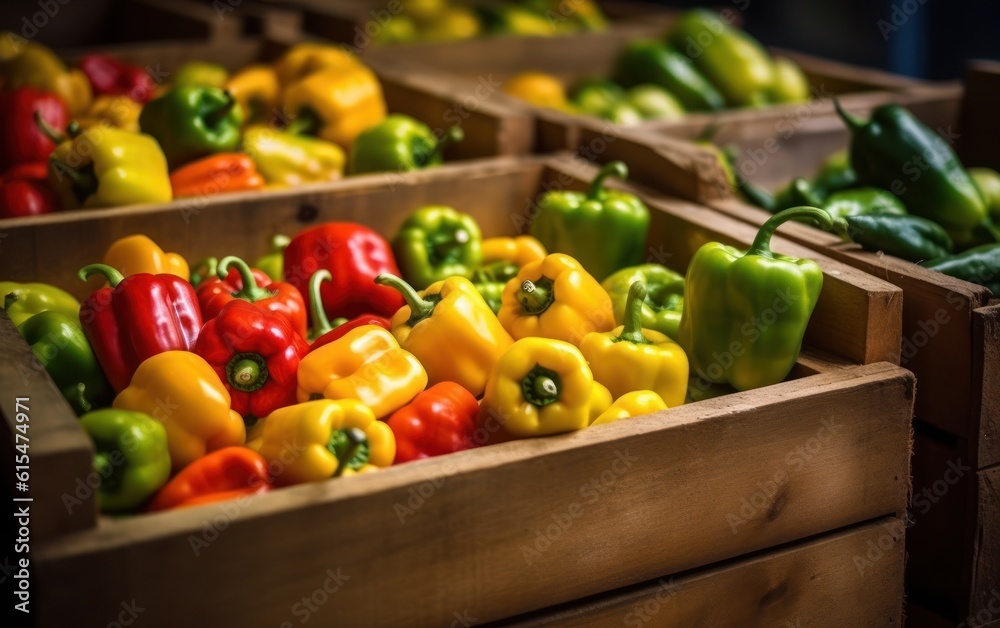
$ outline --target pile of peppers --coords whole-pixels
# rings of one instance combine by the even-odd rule
[[[112,242],[103,257],[78,271],[91,290],[82,303],[57,286],[0,282],[3,306],[94,442],[99,508],[108,513],[151,512],[252,497],[280,487],[367,473],[394,465],[518,439],[558,434],[662,411],[710,389],[744,390],[783,381],[796,361],[807,322],[821,290],[823,275],[815,263],[772,254],[768,243],[777,226],[790,219],[811,218],[831,228],[833,220],[820,208],[793,208],[766,221],[749,252],[710,242],[697,251],[685,275],[643,259],[650,216],[644,201],[627,191],[605,188],[611,178],[627,177],[626,164],[614,161],[598,171],[586,192],[551,190],[537,198],[538,213],[526,235],[485,238],[473,216],[439,204],[415,209],[389,241],[361,223],[329,222],[307,228],[293,237],[275,236],[272,249],[252,263],[226,252],[191,263],[140,233]],[[616,246],[600,245],[610,231],[619,235]]]
[[[0,49],[0,219],[31,216],[66,210],[167,202],[173,199],[303,185],[340,179],[346,171],[355,174],[389,171],[407,171],[441,164],[444,147],[463,138],[460,127],[437,131],[401,113],[388,116],[381,86],[375,74],[352,55],[332,45],[304,43],[292,47],[272,65],[254,64],[231,75],[225,67],[205,62],[190,62],[165,75],[97,53],[83,57],[76,68],[69,68],[44,44],[13,43]],[[22,41],[9,33],[0,33],[4,42]]]

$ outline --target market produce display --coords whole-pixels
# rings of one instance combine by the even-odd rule
[[[682,118],[686,112],[711,112],[740,107],[760,107],[772,104],[802,102],[810,99],[809,79],[794,62],[785,58],[774,58],[752,37],[713,12],[699,9],[685,12],[661,40],[641,39],[632,41],[618,54],[610,77],[584,77],[566,87],[558,77],[538,72],[526,72],[510,78],[503,87],[507,93],[537,106],[596,116],[625,126],[638,124],[646,120],[665,120]]]

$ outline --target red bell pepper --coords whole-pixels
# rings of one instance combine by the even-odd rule
[[[396,464],[469,449],[474,446],[473,435],[479,410],[477,399],[462,386],[453,382],[441,382],[418,394],[411,403],[393,413],[387,422],[396,439]]]
[[[231,396],[231,408],[243,416],[249,427],[278,408],[294,404],[296,400],[298,364],[308,351],[308,343],[292,329],[287,318],[279,313],[265,310],[251,303],[236,298],[228,302],[217,315],[205,324],[193,350],[208,362],[219,376]]]
[[[55,94],[28,87],[24,87],[14,90],[0,90],[0,171],[4,171],[13,166],[25,163],[45,161],[56,146],[35,122],[35,112],[38,111],[44,121],[53,127],[59,129],[65,128],[70,120],[66,104]]]
[[[226,305],[235,300],[241,300],[251,303],[263,311],[281,314],[288,320],[293,330],[304,339],[307,334],[307,310],[301,294],[289,283],[271,280],[262,271],[251,269],[246,262],[239,258],[230,256],[219,261],[216,280],[206,280],[199,285],[197,294],[203,317],[207,321],[216,317]]]
[[[333,222],[316,226],[301,232],[290,242],[284,252],[284,272],[286,280],[298,289],[304,299],[308,298],[308,282],[315,271],[322,269],[331,271],[333,280],[324,284],[321,289],[322,303],[327,316],[351,318],[363,314],[372,314],[390,317],[404,304],[401,294],[395,290],[375,283],[374,278],[383,273],[400,274],[389,243],[374,231],[362,225],[354,223]]]
[[[160,489],[149,506],[147,511],[159,511],[229,500],[267,492],[272,488],[266,460],[255,452],[245,447],[233,446],[214,451],[186,466]]]
[[[123,278],[120,272],[104,264],[91,264],[78,271],[80,278],[85,281],[94,275],[103,275],[110,285],[99,289],[82,302],[80,312],[81,324],[102,369],[114,389],[119,392],[128,386],[135,371],[144,360],[160,353],[173,350],[192,351],[202,325],[202,320],[194,290],[188,282],[176,275],[140,273]]]
[[[124,63],[107,55],[91,54],[82,58],[79,64],[80,68],[90,81],[94,95],[126,95],[133,100],[140,103],[145,103],[152,99],[156,88],[156,84],[150,75],[144,68]]]
[[[350,331],[360,326],[371,325],[379,326],[387,330],[391,329],[389,320],[381,316],[365,314],[356,317],[348,321],[344,320],[337,326],[331,324],[323,308],[320,293],[320,284],[324,281],[329,281],[333,278],[328,270],[317,270],[310,279],[309,284],[310,312],[312,323],[308,337],[312,340],[310,350],[311,351],[330,343],[342,337]]]
[[[21,164],[11,168],[0,177],[0,218],[11,218],[44,214],[53,212],[57,207],[58,201],[48,182],[48,164],[42,161]]]

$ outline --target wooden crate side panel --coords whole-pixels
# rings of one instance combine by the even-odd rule
[[[912,375],[898,368],[883,364],[845,369],[760,390],[682,407],[647,417],[557,437],[517,442],[420,462],[338,482],[296,487],[267,495],[227,514],[222,504],[114,523],[42,548],[38,556],[36,596],[40,625],[60,625],[70,612],[77,621],[104,617],[123,600],[135,599],[159,625],[181,625],[188,621],[280,624],[288,620],[296,602],[322,588],[339,573],[350,578],[312,616],[349,625],[423,625],[449,623],[459,611],[486,622],[640,582],[903,510],[908,489],[909,420],[913,389]],[[259,565],[272,565],[269,587],[259,587]],[[192,549],[192,538],[209,538],[198,559]]]
[[[971,568],[971,593],[967,616],[974,617],[977,625],[1000,624],[1000,465],[978,472],[977,519],[973,541]]]
[[[747,625],[748,620],[759,626],[901,626],[905,524],[899,518],[886,518],[813,540],[706,570],[666,577],[638,586],[497,624],[506,628],[525,628],[533,626],[595,627],[615,625],[661,627],[675,626],[702,627]]]
[[[989,306],[973,311],[973,328],[972,347],[973,357],[972,376],[973,380],[972,393],[973,429],[978,435],[977,467],[984,468],[1000,464],[1000,301],[995,301]]]

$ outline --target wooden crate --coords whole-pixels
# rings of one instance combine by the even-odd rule
[[[456,612],[486,623],[673,574],[680,580],[709,565],[720,584],[736,577],[726,567],[745,562],[748,574],[772,574],[775,589],[759,588],[759,605],[797,608],[792,597],[857,605],[852,574],[816,543],[864,547],[872,538],[866,524],[902,514],[909,488],[913,376],[893,363],[899,348],[899,290],[885,282],[818,255],[826,280],[803,353],[790,380],[771,387],[689,404],[654,415],[562,436],[514,442],[395,467],[373,474],[274,491],[241,507],[219,504],[140,517],[113,519],[96,515],[91,495],[68,515],[62,500],[90,470],[91,446],[47,375],[31,368],[30,352],[4,315],[0,315],[0,384],[4,437],[11,440],[15,397],[30,398],[33,600],[39,626],[91,625],[132,599],[145,609],[142,622],[151,625],[295,623],[303,596],[323,599],[313,616],[350,625],[442,625],[456,620]],[[557,187],[583,189],[596,168],[565,156],[450,165],[401,177],[372,175],[308,191],[215,197],[195,215],[183,215],[170,205],[86,212],[81,219],[52,214],[8,227],[0,249],[7,278],[58,282],[82,294],[84,283],[68,281],[77,267],[97,259],[109,241],[127,233],[146,232],[167,248],[194,259],[222,251],[250,257],[265,252],[268,236],[327,220],[364,221],[385,235],[392,235],[409,211],[426,203],[446,203],[475,215],[486,234],[513,234],[540,191]],[[650,254],[681,271],[700,244],[717,239],[746,247],[756,230],[709,210],[628,184],[620,187],[641,193],[652,209]],[[856,612],[898,624],[901,611],[901,560],[892,537],[870,573],[878,588]],[[798,578],[803,564],[830,566],[824,577]],[[774,250],[800,255],[802,247],[775,237]],[[733,603],[733,614],[747,612],[750,590]],[[267,569],[267,586],[260,587],[261,569]]]

